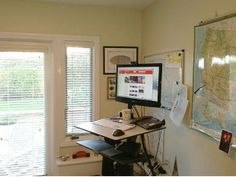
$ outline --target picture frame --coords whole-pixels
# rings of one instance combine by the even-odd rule
[[[125,64],[138,63],[138,47],[134,46],[103,46],[103,74],[115,74],[116,72],[116,65],[119,64]]]
[[[230,148],[232,136],[232,133],[226,130],[222,130],[221,135],[220,143],[219,145],[219,149],[225,152],[226,153],[228,153]]]
[[[114,100],[115,98],[116,92],[115,94],[116,86],[116,77],[108,77],[107,80],[107,99],[110,100]]]

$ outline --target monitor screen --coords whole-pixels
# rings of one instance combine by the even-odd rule
[[[161,88],[162,64],[158,63],[154,63],[150,64],[146,64],[128,65],[117,65],[116,82],[116,100],[122,102],[127,103],[130,105],[139,105],[155,107],[160,107],[161,105]]]

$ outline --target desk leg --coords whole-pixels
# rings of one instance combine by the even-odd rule
[[[114,165],[114,161],[108,158],[104,157],[103,156],[102,171],[102,175],[105,176],[133,176],[133,164],[122,165],[118,163]],[[121,141],[117,141],[106,138],[104,138],[106,143],[113,145],[113,146],[117,145],[121,143]],[[131,137],[133,138],[128,139],[128,141],[135,141],[136,139],[136,137]]]
[[[148,164],[153,176],[156,176],[155,172],[154,172],[152,164],[147,152],[145,143],[144,139],[144,135],[142,133],[141,137],[142,145],[144,152],[145,157],[148,163]]]
[[[114,168],[113,165],[113,161],[105,157],[103,157],[102,166],[102,176],[115,176]]]

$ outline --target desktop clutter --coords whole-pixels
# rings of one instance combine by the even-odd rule
[[[118,122],[129,122],[131,118],[131,113],[132,115],[131,109],[123,109],[123,110],[119,112],[119,116],[117,120],[113,119],[113,121],[117,121],[118,119]],[[125,134],[124,130],[117,128],[113,131],[112,135],[115,136],[121,136]]]
[[[165,121],[164,118],[161,122],[159,119],[155,118],[152,116],[144,116],[137,118],[133,118],[132,112],[131,109],[123,109],[123,110],[119,112],[119,117],[111,118],[113,121],[114,122],[120,123],[120,128],[119,126],[117,126],[114,130],[112,134],[114,136],[120,136],[124,135],[126,130],[128,130],[134,127],[137,125],[147,130],[158,128],[159,128],[165,125]],[[131,127],[129,128],[128,126],[128,129],[125,125],[129,126]],[[123,127],[122,124],[124,124],[124,125]]]

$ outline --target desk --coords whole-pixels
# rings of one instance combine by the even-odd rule
[[[89,132],[96,135],[100,136],[116,141],[127,139],[141,135],[142,146],[143,148],[145,157],[150,167],[151,173],[152,171],[152,175],[156,175],[154,171],[153,170],[153,166],[148,156],[144,140],[144,134],[146,134],[152,132],[161,130],[166,128],[167,127],[163,126],[160,128],[147,130],[140,127],[136,125],[134,128],[127,130],[126,130],[124,135],[116,137],[112,135],[113,129],[101,126],[96,124],[92,122],[88,122],[75,126],[78,128]],[[83,143],[80,145],[83,145],[89,148],[89,147],[83,144]],[[94,149],[92,148],[90,147],[90,149]]]
[[[74,127],[76,127],[80,129],[87,131],[96,135],[105,137],[116,141],[125,139],[136,136],[148,133],[155,131],[162,130],[160,129],[165,129],[165,126],[162,127],[157,129],[152,129],[148,130],[141,128],[143,127],[136,126],[133,128],[125,131],[125,134],[121,136],[116,137],[112,135],[112,133],[114,129],[109,128],[98,125],[92,122],[88,122],[86,123],[80,124]]]

